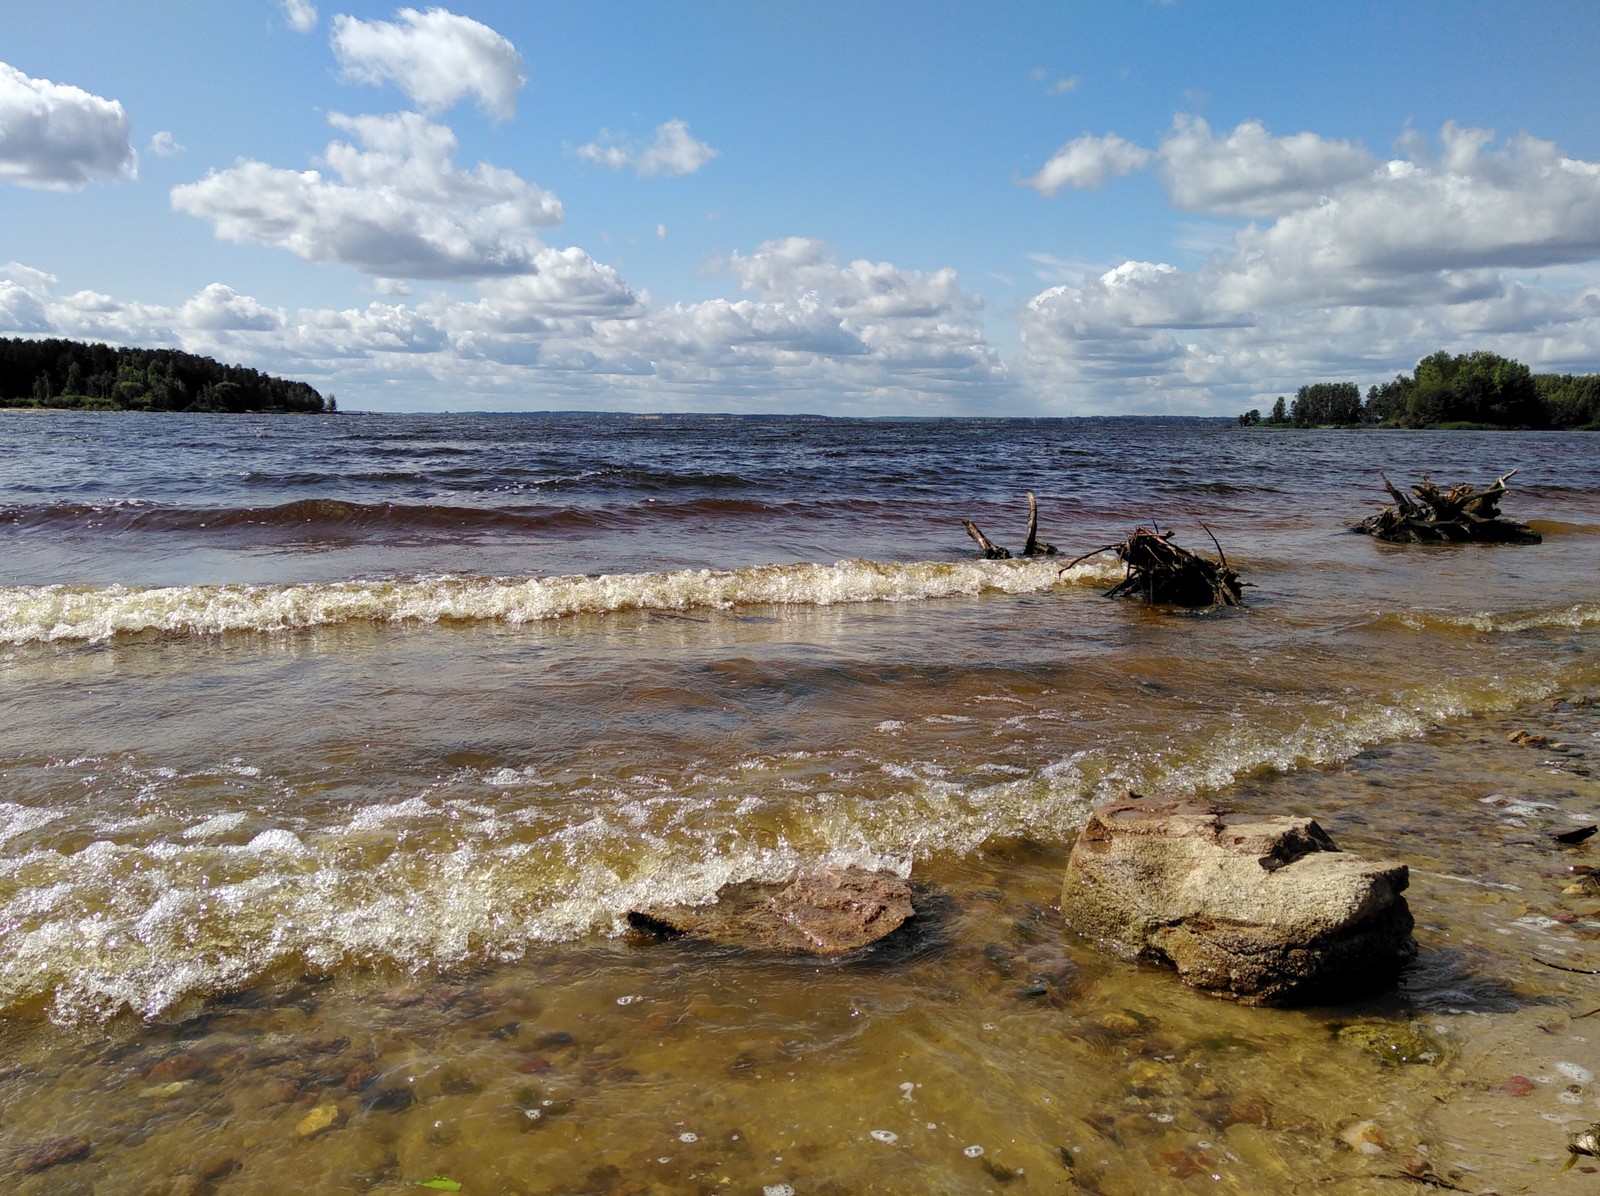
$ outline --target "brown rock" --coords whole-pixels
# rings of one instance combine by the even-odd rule
[[[827,955],[851,951],[881,940],[915,915],[908,883],[893,874],[852,869],[799,876],[784,887],[749,884],[724,887],[712,905],[656,907],[629,913],[629,921],[635,928],[659,935],[691,934],[718,942],[770,950]]]
[[[80,1137],[63,1137],[45,1141],[27,1149],[19,1161],[19,1170],[26,1173],[35,1173],[60,1164],[81,1160],[88,1157],[92,1150],[91,1141]]]
[[[1313,819],[1245,816],[1191,801],[1153,803],[1130,793],[1097,809],[1071,852],[1062,897],[1062,913],[1075,930],[1129,956],[1172,964],[1186,983],[1244,1003],[1261,1004],[1344,996],[1391,981],[1401,965],[1415,953],[1410,912],[1401,894],[1409,882],[1406,866],[1393,862],[1371,862],[1340,852]]]

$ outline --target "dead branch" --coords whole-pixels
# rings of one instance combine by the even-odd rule
[[[1040,541],[1038,537],[1038,522],[1037,503],[1034,495],[1031,491],[1027,493],[1029,512],[1026,540],[1021,555],[1025,557],[1048,556],[1058,555],[1058,549],[1052,544]],[[963,519],[963,524],[968,534],[978,546],[985,559],[1012,559],[1012,552],[991,540],[969,519]]]

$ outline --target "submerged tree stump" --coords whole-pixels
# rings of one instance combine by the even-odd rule
[[[1170,543],[1173,532],[1148,529],[1140,526],[1124,542],[1100,547],[1082,555],[1062,567],[1063,571],[1100,552],[1113,551],[1128,567],[1123,580],[1106,593],[1107,597],[1138,596],[1151,604],[1176,605],[1193,608],[1242,605],[1242,589],[1245,584],[1228,565],[1225,555],[1215,537],[1211,537],[1221,559],[1213,561]]]
[[[1039,540],[1037,532],[1038,523],[1037,504],[1033,492],[1027,492],[1029,516],[1026,540],[1020,555],[1024,557],[1053,556],[1058,554],[1058,549],[1053,545]],[[966,531],[978,546],[985,559],[1011,559],[1013,555],[1009,550],[993,542],[970,520],[962,520]]]
[[[1504,517],[1497,508],[1500,499],[1507,491],[1506,481],[1518,471],[1513,469],[1482,489],[1461,482],[1443,491],[1426,476],[1410,488],[1411,495],[1401,492],[1382,472],[1383,484],[1395,503],[1356,525],[1354,529],[1386,541],[1406,543],[1479,542],[1506,543],[1539,543],[1543,538],[1524,524]]]

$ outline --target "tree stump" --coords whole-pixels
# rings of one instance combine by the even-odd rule
[[[1219,543],[1211,537],[1221,559],[1213,561],[1170,543],[1173,532],[1148,529],[1141,526],[1125,541],[1095,549],[1076,558],[1063,567],[1063,571],[1100,552],[1114,551],[1128,568],[1123,580],[1106,593],[1107,597],[1138,596],[1151,604],[1176,605],[1193,608],[1242,605],[1242,589],[1245,584],[1229,566]]]
[[[1539,543],[1543,538],[1524,524],[1504,517],[1498,509],[1499,500],[1507,491],[1506,481],[1518,471],[1513,469],[1482,489],[1461,482],[1443,491],[1426,476],[1411,488],[1410,496],[1396,488],[1382,472],[1383,484],[1395,503],[1356,525],[1353,529],[1386,541],[1404,543],[1482,542],[1487,543]]]

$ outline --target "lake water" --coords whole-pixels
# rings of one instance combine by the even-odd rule
[[[1588,1191],[1592,1175],[1561,1171],[1568,1131],[1600,1119],[1600,980],[1600,897],[1576,874],[1600,855],[1550,838],[1600,816],[1600,440],[1583,434],[1270,431],[1202,421],[858,421],[698,416],[211,417],[17,413],[0,416],[0,1158],[15,1192],[396,1192],[441,1175],[470,1193],[1412,1192],[1437,1179],[1467,1190]],[[1343,848],[1409,863],[1421,954],[1395,993],[1340,1009],[1242,1010],[1101,954],[1066,931],[1058,905],[1065,855],[1092,806],[1129,788],[1153,797],[1198,792],[1244,809],[1315,814]],[[629,933],[627,911],[826,864],[892,869],[913,881],[923,914],[881,949],[834,961],[777,957]],[[1386,501],[1380,479],[1486,482],[1515,467],[1504,509],[1544,534],[1539,546],[1386,546],[1347,529]],[[1250,588],[1243,609],[1195,615],[1103,598],[1123,568],[1108,552],[1060,566],[1152,522],[1208,554],[1213,534]],[[1059,559],[981,561],[960,520],[1019,549],[1031,490]]]

